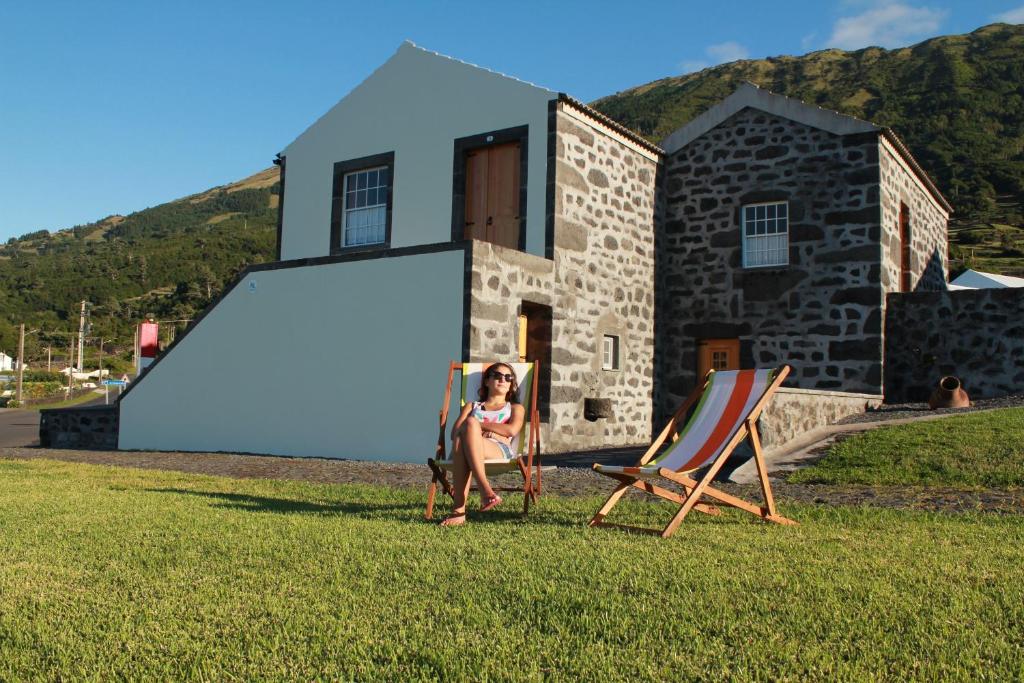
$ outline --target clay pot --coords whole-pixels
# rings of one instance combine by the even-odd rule
[[[938,386],[931,395],[927,403],[931,409],[948,408],[962,408],[970,406],[970,401],[967,392],[963,389],[960,380],[953,376],[946,376],[941,379]]]

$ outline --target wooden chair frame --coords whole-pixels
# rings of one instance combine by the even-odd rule
[[[523,487],[494,487],[494,491],[522,491],[524,495],[523,516],[527,515],[531,501],[536,504],[542,488],[540,422],[537,404],[537,394],[540,375],[540,361],[533,361],[534,369],[530,389],[528,421],[530,425],[526,447],[526,453],[517,457],[515,462],[523,479]],[[455,372],[462,372],[463,362],[452,361],[449,367],[448,378],[443,402],[439,418],[439,432],[434,458],[428,458],[427,463],[432,473],[428,491],[425,519],[432,519],[435,500],[438,487],[450,498],[454,498],[454,490],[448,479],[447,472],[437,464],[437,460],[446,460],[446,455],[448,410],[451,400],[451,393]],[[474,485],[470,490],[478,490]]]
[[[620,482],[601,508],[589,522],[588,526],[607,526],[654,534],[667,538],[673,534],[691,510],[695,509],[706,514],[717,515],[722,513],[716,506],[700,502],[702,497],[712,499],[717,505],[738,508],[768,521],[786,525],[796,525],[794,521],[778,514],[769,481],[756,422],[765,406],[792,369],[789,365],[783,365],[777,372],[771,383],[699,481],[683,473],[660,467],[657,475],[682,489],[681,493],[658,486],[637,476],[601,471],[594,467],[597,472]],[[629,488],[634,488],[681,505],[666,526],[661,530],[642,528],[610,523],[603,521]],[[745,438],[750,440],[764,502],[762,507],[731,495],[711,486],[712,481],[736,448]],[[679,439],[680,427],[691,407],[697,403],[707,389],[714,369],[705,374],[704,382],[689,395],[639,461],[638,467],[649,463],[670,436],[673,442]]]

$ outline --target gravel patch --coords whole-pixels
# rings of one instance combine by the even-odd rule
[[[845,418],[835,423],[836,425],[879,422],[901,419],[909,419],[935,415],[952,415],[1003,408],[1024,407],[1024,395],[1019,394],[1004,397],[973,400],[969,408],[950,408],[931,410],[926,403],[887,404],[875,409]]]
[[[430,479],[429,471],[425,465],[343,460],[207,453],[93,451],[31,448],[0,448],[0,460],[24,460],[47,459],[101,465],[172,471],[240,478],[279,479],[326,483],[357,483],[421,489],[425,492]],[[773,479],[772,486],[776,500],[782,505],[793,502],[830,506],[861,506],[951,512],[983,511],[1007,514],[1024,514],[1024,489],[1006,490],[963,490],[947,488],[801,485]],[[609,495],[615,484],[610,480],[582,467],[556,467],[543,471],[543,493],[549,496]],[[755,502],[761,501],[759,485],[716,483],[716,487]],[[521,482],[520,475],[514,473],[493,477],[492,484],[518,486]],[[638,491],[630,493],[645,500],[654,500]]]

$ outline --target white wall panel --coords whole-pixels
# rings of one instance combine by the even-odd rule
[[[121,404],[120,449],[251,452],[269,454],[421,462],[432,453],[448,362],[460,357],[462,338],[464,251],[457,250],[256,272],[245,278],[127,394]]]

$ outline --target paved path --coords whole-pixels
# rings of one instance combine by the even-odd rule
[[[39,445],[39,412],[30,410],[0,409],[0,447],[12,447],[35,446]]]

